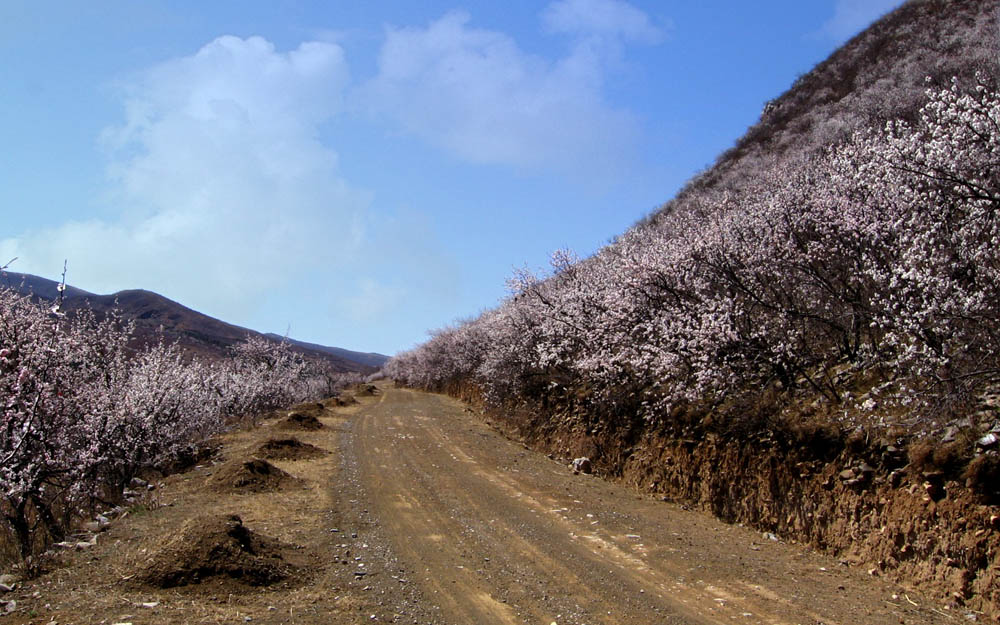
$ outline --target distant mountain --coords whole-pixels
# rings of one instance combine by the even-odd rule
[[[59,282],[32,275],[13,272],[4,272],[0,277],[0,285],[12,287],[23,293],[31,293],[43,299],[53,300],[57,299]],[[94,296],[92,293],[67,285],[65,298],[87,296]]]
[[[325,346],[296,340],[271,333],[265,334],[265,336],[277,340],[285,338],[292,344],[306,349],[320,351],[349,360],[377,368],[379,368],[387,362],[390,357],[379,353],[369,352],[371,353],[358,352],[336,347]]]
[[[137,341],[146,343],[153,342],[162,337],[169,342],[176,342],[189,353],[208,358],[223,357],[231,346],[243,340],[249,335],[281,340],[279,335],[261,333],[227,323],[193,310],[154,292],[143,290],[126,290],[108,295],[98,295],[67,285],[63,305],[68,314],[80,309],[89,308],[102,316],[116,308],[125,319],[135,320]],[[294,349],[306,356],[326,363],[337,372],[373,372],[388,358],[379,354],[365,354],[339,348],[306,343],[288,339]],[[28,274],[6,272],[0,283],[45,301],[57,300],[59,282]]]

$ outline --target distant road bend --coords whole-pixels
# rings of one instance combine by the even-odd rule
[[[435,622],[461,624],[695,624],[810,624],[945,623],[957,620],[919,595],[804,548],[776,541],[749,529],[723,524],[701,513],[635,493],[592,476],[574,475],[566,466],[504,438],[467,413],[461,403],[443,396],[386,387],[375,402],[367,403],[347,421],[342,444],[349,473],[355,476],[362,501],[386,545],[409,576],[426,607],[431,605]]]

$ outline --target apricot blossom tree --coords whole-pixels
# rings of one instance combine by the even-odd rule
[[[0,514],[26,561],[46,539],[62,539],[79,509],[88,510],[96,503],[120,501],[124,490],[141,470],[168,462],[191,444],[224,428],[225,419],[242,411],[266,410],[304,399],[316,389],[303,379],[305,365],[286,343],[251,337],[234,348],[231,359],[211,365],[187,358],[176,345],[158,344],[143,348],[134,347],[134,327],[114,312],[100,318],[86,309],[67,316],[9,288],[0,288],[0,400],[3,409],[0,425]]]
[[[684,196],[584,261],[557,251],[547,275],[518,271],[508,284],[512,294],[497,307],[468,322],[434,333],[428,342],[391,360],[384,372],[403,383],[442,390],[460,383],[477,387],[488,402],[500,404],[555,396],[573,388],[601,413],[627,404],[651,419],[662,419],[677,403],[722,399],[768,386],[788,390],[804,388],[848,409],[841,412],[886,419],[885,403],[908,407],[910,421],[925,407],[960,406],[1000,373],[1000,95],[982,77],[976,85],[931,90],[916,122],[893,121],[881,129],[858,131],[844,143],[805,159],[779,161],[740,188]],[[879,380],[861,402],[850,396],[837,377],[844,371],[863,372]]]

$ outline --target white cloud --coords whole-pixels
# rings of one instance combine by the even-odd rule
[[[547,6],[542,15],[543,23],[550,32],[619,38],[624,40],[650,44],[660,43],[664,37],[664,32],[652,22],[647,14],[627,3],[620,0],[559,0]]]
[[[877,19],[892,9],[902,4],[902,0],[837,0],[834,9],[834,14],[821,28],[821,32],[827,36],[839,41],[846,40],[868,26]]]
[[[638,121],[627,111],[610,105],[602,90],[606,69],[605,47],[582,39],[564,59],[550,60],[524,52],[513,39],[503,33],[471,27],[469,14],[453,11],[423,28],[388,28],[378,62],[378,74],[357,92],[358,107],[389,118],[406,131],[471,162],[509,165],[525,171],[558,171],[591,176],[625,167],[639,135]],[[608,32],[627,39],[651,38],[655,30],[636,16],[642,14],[622,3],[596,2],[562,2],[546,13],[549,26],[576,33],[594,31],[596,16],[585,12],[586,7],[613,7]]]
[[[105,131],[102,141],[110,158],[108,202],[114,207],[112,217],[79,221],[1,241],[0,249],[20,257],[17,270],[51,275],[64,258],[69,258],[71,282],[98,293],[139,286],[180,298],[184,303],[216,314],[233,315],[261,294],[315,266],[336,262],[357,237],[356,226],[371,198],[348,185],[339,174],[336,154],[317,139],[318,127],[342,110],[342,96],[349,77],[342,49],[333,43],[309,42],[290,52],[279,52],[263,38],[220,37],[191,56],[171,60],[134,77],[124,85],[125,122]]]

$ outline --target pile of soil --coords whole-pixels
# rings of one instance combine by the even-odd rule
[[[354,394],[358,397],[368,397],[377,395],[380,392],[376,386],[369,384],[363,384],[357,386]]]
[[[251,587],[268,586],[297,577],[300,567],[286,560],[286,556],[294,554],[294,547],[260,535],[246,528],[238,515],[201,517],[185,522],[177,536],[151,557],[151,562],[139,576],[140,582],[158,588],[169,588],[199,584],[212,580],[233,580],[239,585]]]
[[[163,475],[185,472],[197,466],[211,463],[221,459],[221,443],[215,440],[209,440],[190,444],[183,447],[178,450],[158,468]]]
[[[296,412],[314,415],[322,414],[325,409],[325,404],[318,402],[304,402],[288,408],[290,412]]]
[[[341,394],[324,400],[324,405],[328,407],[342,407],[359,404],[359,403],[352,395],[346,394]]]
[[[304,443],[294,438],[277,439],[271,438],[264,442],[257,450],[258,455],[267,459],[290,460],[300,460],[321,457],[330,452],[310,444]]]
[[[315,415],[299,412],[293,412],[281,423],[282,429],[313,431],[323,429],[323,425]]]
[[[240,463],[233,463],[221,469],[212,479],[213,485],[217,491],[228,492],[234,491],[247,492],[264,492],[277,490],[296,481],[294,477],[265,460],[259,459],[253,459]]]

